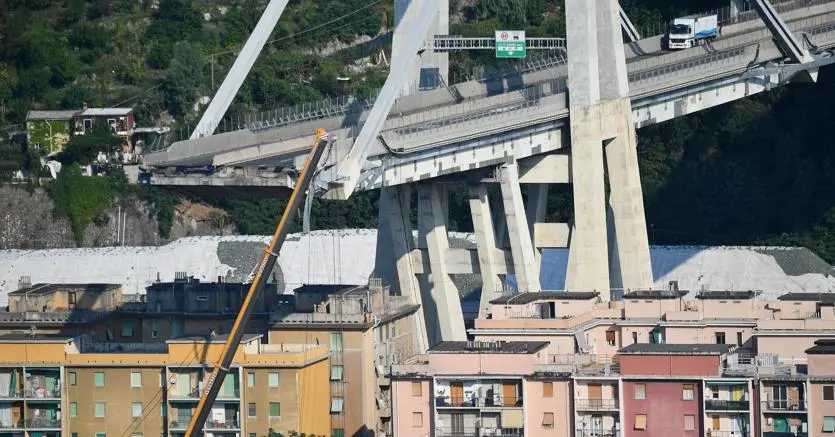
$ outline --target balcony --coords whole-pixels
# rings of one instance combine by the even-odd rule
[[[750,434],[746,431],[736,431],[714,430],[706,430],[706,437],[750,437]]]
[[[11,422],[11,417],[8,421],[4,420],[0,420],[0,430],[23,430],[23,421],[19,420],[15,422]]]
[[[808,437],[810,434],[803,432],[791,433],[793,432],[771,432],[765,431],[767,432],[763,432],[763,437]]]
[[[575,408],[579,411],[596,411],[617,410],[619,409],[618,400],[614,399],[577,399],[575,402]]]
[[[60,388],[52,389],[48,389],[41,387],[35,387],[27,386],[25,391],[25,395],[28,400],[36,400],[38,399],[59,401],[61,397],[61,392]]]
[[[474,428],[435,428],[435,437],[486,437],[491,436],[514,437],[524,437],[524,428],[496,428],[476,427]]]
[[[610,430],[595,430],[579,429],[575,431],[575,437],[620,437],[619,430],[614,429]]]
[[[729,400],[705,399],[705,410],[710,411],[746,411],[750,410],[750,402],[746,400],[733,401]],[[738,435],[733,437],[739,437]]]
[[[240,429],[240,424],[237,420],[215,421],[211,421],[207,420],[203,428],[208,431],[238,430]]]
[[[801,400],[788,400],[784,399],[782,400],[771,400],[762,402],[762,411],[767,412],[772,411],[785,413],[786,412],[794,412],[803,413],[807,412],[807,406],[805,401]]]
[[[61,426],[61,421],[57,419],[41,418],[33,418],[25,421],[27,429],[31,430],[38,429],[56,429],[60,430]]]
[[[490,396],[486,397],[470,396],[459,397],[447,396],[438,396],[436,399],[436,407],[445,408],[494,408],[521,407],[523,404],[523,398],[519,396]]]
[[[188,426],[190,419],[191,418],[182,417],[177,420],[175,420],[171,421],[169,425],[169,430],[185,430]]]
[[[0,399],[22,399],[23,397],[23,391],[19,389],[11,389],[4,393],[0,393]]]

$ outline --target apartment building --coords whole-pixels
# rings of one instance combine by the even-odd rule
[[[19,289],[8,294],[9,312],[17,312],[88,311],[106,311],[116,309],[121,303],[121,285],[115,284],[29,284],[27,279],[19,284]]]
[[[442,437],[499,435],[504,436],[571,436],[570,410],[571,398],[569,375],[558,366],[547,364],[547,342],[442,342],[423,354],[391,367],[392,389],[392,405],[395,415],[393,432],[395,436],[431,436]]]
[[[388,287],[382,287],[377,280],[369,286],[328,285],[306,285],[295,290],[295,301],[291,304],[281,305],[270,313],[268,336],[270,344],[293,342],[321,344],[327,347],[331,354],[330,360],[331,400],[329,411],[332,419],[331,435],[335,437],[352,436],[383,436],[392,434],[391,382],[387,373],[390,365],[404,361],[418,353],[417,305],[411,304],[407,297],[390,295]]]
[[[120,352],[104,352],[87,337],[5,334],[0,339],[0,414],[0,433],[33,437],[81,436],[182,436],[199,398],[199,390],[226,340],[224,336],[206,337],[185,337],[169,340],[164,344],[134,344]],[[220,394],[204,427],[204,435],[224,437],[266,436],[270,429],[281,432],[299,431],[314,435],[330,434],[328,367],[329,353],[325,346],[308,344],[271,345],[262,343],[261,335],[246,335],[235,356],[232,369],[223,382]]]

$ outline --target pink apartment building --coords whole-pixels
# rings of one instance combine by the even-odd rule
[[[392,366],[391,373],[392,410],[395,436],[447,437],[480,436],[543,436],[570,437],[571,433],[569,375],[560,371],[559,367],[547,364],[546,342],[442,342],[429,350],[427,354],[415,357],[405,364]]]

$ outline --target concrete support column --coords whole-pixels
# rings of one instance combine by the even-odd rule
[[[427,183],[419,185],[419,246],[428,250],[431,272],[425,276],[421,289],[428,342],[433,345],[441,341],[466,341],[466,335],[458,290],[450,276],[446,258],[449,247],[446,219],[443,209],[441,195],[444,189],[438,184]]]
[[[517,164],[506,164],[499,168],[499,177],[511,251],[518,292],[541,292],[539,277],[539,268],[534,255],[533,245],[523,202]]]
[[[420,56],[420,62],[417,67],[420,71],[415,82],[403,85],[403,95],[414,93],[420,88],[436,88],[441,86],[441,79],[448,84],[449,58],[448,53],[438,53],[430,51],[425,51]],[[449,0],[431,0],[436,7],[435,12],[436,16],[426,36],[431,38],[435,35],[449,35]],[[394,8],[395,16],[395,29],[393,37],[392,59],[398,45],[405,33],[399,25],[404,12],[412,0],[395,0]],[[431,1],[429,0],[413,0],[416,1]]]
[[[501,296],[502,292],[502,282],[496,268],[498,261],[495,256],[499,253],[496,243],[490,205],[486,186],[483,184],[469,187],[469,203],[476,240],[479,265],[482,282],[482,289],[479,310],[479,317],[485,317],[489,312],[489,302]]]
[[[615,235],[613,239],[616,245],[617,255],[615,259],[618,265],[612,265],[612,272],[619,270],[620,276],[620,284],[613,284],[614,288],[635,289],[650,289],[653,284],[648,238],[636,147],[636,134],[629,99],[627,98],[605,103],[615,107],[612,112],[620,115],[610,121],[618,128],[617,135],[605,143],[605,149],[610,191],[609,203]]]
[[[549,184],[528,184],[528,196],[526,204],[526,214],[528,222],[528,228],[532,238],[534,252],[536,265],[541,265],[541,250],[536,247],[536,223],[544,223],[546,218],[547,210],[548,192]]]
[[[419,286],[412,263],[411,254],[414,248],[414,241],[410,219],[411,201],[411,185],[401,185],[394,187],[383,187],[380,191],[378,230],[375,267],[375,275],[381,278],[384,284],[390,286],[391,293],[409,297],[411,303],[421,305],[415,316],[416,348],[421,352],[426,351],[429,346],[426,333],[426,327],[423,310],[423,302]]]

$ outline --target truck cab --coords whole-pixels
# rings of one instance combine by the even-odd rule
[[[694,29],[695,25],[695,19],[677,18],[670,23],[667,41],[668,43],[668,49],[672,50],[681,49],[687,49],[693,47],[694,43],[695,35]]]

